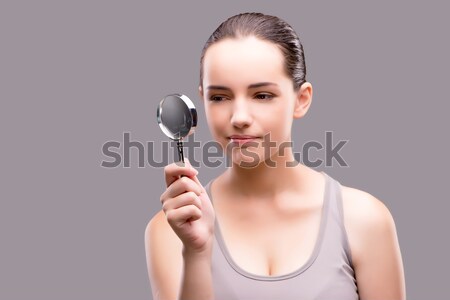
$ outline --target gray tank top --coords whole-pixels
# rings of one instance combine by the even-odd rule
[[[322,171],[326,179],[325,189],[319,233],[312,253],[306,263],[291,273],[274,276],[265,276],[249,273],[238,266],[233,260],[224,241],[216,217],[215,228],[215,237],[212,256],[212,276],[215,300],[314,300],[355,300],[359,299],[356,282],[347,235],[344,227],[341,188],[340,183]],[[210,187],[212,180],[204,186],[212,202]]]

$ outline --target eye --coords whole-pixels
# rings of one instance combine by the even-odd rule
[[[274,98],[274,95],[265,93],[261,93],[259,95],[258,93],[255,97],[258,99],[263,100],[270,100]]]
[[[222,102],[220,101],[225,100],[226,96],[218,95],[212,95],[209,99],[210,101],[217,102]]]

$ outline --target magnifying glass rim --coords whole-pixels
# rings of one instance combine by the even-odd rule
[[[180,140],[187,136],[188,136],[193,133],[197,125],[197,112],[195,107],[192,101],[185,95],[177,93],[173,94],[171,94],[164,97],[160,102],[157,111],[157,121],[161,129],[166,136],[173,140]],[[172,132],[167,129],[164,125],[162,121],[161,115],[162,111],[162,106],[165,99],[172,96],[174,96],[179,98],[185,103],[188,108],[191,117],[192,123],[192,124],[189,131],[186,135],[179,138],[173,138],[172,136]]]

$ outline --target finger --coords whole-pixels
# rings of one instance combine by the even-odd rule
[[[205,189],[201,183],[196,175],[195,175],[191,177],[190,176],[191,180],[192,180],[199,186],[202,193],[206,193],[206,190]]]
[[[166,189],[161,196],[161,199],[162,203],[165,199],[169,199],[174,198],[180,195],[181,194],[188,192],[194,192],[197,196],[198,194],[199,197],[202,192],[202,188],[190,177],[183,177],[179,178],[175,181]]]
[[[164,212],[174,209],[177,209],[183,206],[191,205],[195,205],[197,207],[201,210],[202,206],[200,198],[193,192],[189,192],[182,194],[163,203],[163,204],[162,208]]]
[[[197,173],[192,176],[188,176],[195,182],[196,182],[201,189],[202,192],[205,192],[205,190],[203,186],[199,180],[197,176],[198,175],[198,171],[194,168],[194,169],[196,172]],[[187,159],[185,159],[186,162],[188,166],[189,166],[193,168],[189,160]]]
[[[193,168],[190,164],[186,158],[187,164],[186,162],[184,166],[177,165],[177,163],[173,163],[168,165],[164,168],[166,187],[170,186],[173,182],[180,178],[181,175],[186,175],[184,176],[190,177],[195,175],[199,172]]]
[[[195,220],[200,219],[202,215],[201,211],[194,205],[187,205],[174,210],[171,210],[167,212],[166,217],[169,223],[174,225],[179,226],[183,224],[188,220],[192,221]]]

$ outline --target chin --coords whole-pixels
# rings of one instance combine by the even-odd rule
[[[232,164],[238,167],[243,168],[254,168],[260,165],[264,161],[261,156],[261,154],[255,151],[248,150],[248,152],[253,153],[249,155],[244,153],[242,153],[242,148],[234,148],[232,152],[227,155],[227,159],[230,160]]]

